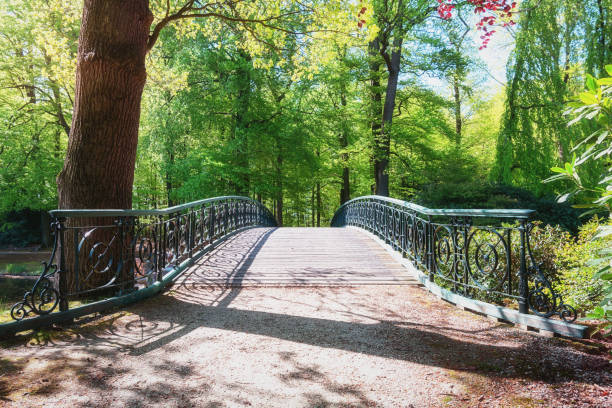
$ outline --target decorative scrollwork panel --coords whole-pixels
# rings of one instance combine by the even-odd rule
[[[24,294],[23,299],[12,307],[11,315],[14,320],[51,313],[59,308],[66,311],[69,307],[68,299],[77,297],[85,300],[118,295],[149,286],[162,279],[170,271],[178,267],[180,263],[207,248],[212,248],[215,241],[240,228],[259,226],[275,226],[276,222],[270,212],[260,203],[245,197],[232,196],[209,199],[163,210],[55,210],[51,212],[54,220],[51,226],[54,237],[53,251],[49,262],[43,264],[43,270],[31,289]]]
[[[556,315],[568,322],[576,320],[576,311],[569,305],[565,304],[535,260],[529,244],[530,225],[525,222],[534,211],[528,210],[476,210],[430,209],[398,200],[377,196],[365,196],[350,201],[339,207],[332,220],[332,226],[350,225],[365,229],[376,235],[412,261],[432,279],[449,289],[462,295],[487,301],[517,304],[521,313],[526,313],[530,310],[535,314],[545,317]],[[511,226],[502,225],[502,221],[515,223]],[[519,251],[512,249],[520,241]],[[474,219],[479,221],[476,225]]]

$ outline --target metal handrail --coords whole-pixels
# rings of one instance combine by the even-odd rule
[[[115,216],[143,216],[166,215],[182,211],[191,208],[220,201],[233,200],[240,200],[255,201],[250,198],[243,196],[221,196],[217,197],[199,200],[162,209],[58,209],[49,211],[50,215],[55,218],[62,217],[92,217]]]
[[[378,200],[398,205],[415,211],[423,215],[432,216],[441,216],[480,217],[503,218],[528,219],[535,214],[535,210],[527,209],[432,209],[414,203],[393,198],[375,195],[368,195],[355,198],[346,202],[338,208],[337,212],[354,202],[366,199]]]

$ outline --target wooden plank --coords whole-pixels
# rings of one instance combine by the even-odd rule
[[[234,287],[259,286],[344,286],[367,285],[417,285],[417,281],[407,273],[406,269],[382,248],[367,237],[356,231],[338,228],[256,228],[244,232],[199,261],[196,265],[186,272],[179,283],[194,285],[208,285]]]

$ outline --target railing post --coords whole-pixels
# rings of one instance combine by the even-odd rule
[[[408,237],[408,221],[407,214],[402,208],[401,217],[401,228],[400,232],[401,240],[401,250],[402,258],[406,258],[408,256],[407,253],[408,243],[407,245]]]
[[[229,205],[227,201],[225,201],[223,205],[223,235],[226,235],[228,232],[228,228],[230,220],[230,216]]]
[[[233,204],[233,230],[237,230],[239,227],[239,210],[240,202],[238,201],[234,201]]]
[[[210,208],[209,215],[209,228],[208,226],[209,244],[212,246],[210,247],[214,246],[214,241],[215,227],[215,205],[213,204],[208,208]]]
[[[65,243],[64,231],[65,229],[65,218],[58,218],[56,225],[56,234],[59,234],[59,245],[60,249],[59,260],[58,283],[59,301],[59,311],[67,311],[69,307],[67,295],[68,293],[68,286],[66,272]]]
[[[519,283],[519,312],[522,313],[527,314],[529,310],[528,297],[529,299],[528,276],[526,254],[526,233],[527,235],[525,221],[521,219],[519,228],[520,236],[520,260]]]
[[[138,218],[134,216],[128,216],[123,219],[122,226],[122,258],[124,273],[126,280],[125,291],[130,292],[134,290],[136,286],[135,282],[137,265],[135,259],[135,243],[137,226],[138,222]]]
[[[434,250],[434,235],[433,226],[431,223],[431,218],[432,217],[428,216],[426,227],[426,235],[427,257],[427,263],[426,263],[428,271],[429,281],[432,282],[434,281],[434,271],[435,267]]]
[[[387,244],[391,244],[390,240],[389,231],[390,223],[391,219],[388,214],[388,207],[385,205],[383,205],[383,213],[384,233],[384,240]]]
[[[458,246],[457,239],[457,230],[458,232],[457,226],[458,222],[455,219],[451,220],[452,226],[452,251],[453,259],[452,264],[453,286],[453,291],[457,291],[458,285],[457,287],[457,282],[459,282],[458,275],[458,259],[457,250]]]
[[[72,246],[74,249],[73,273],[74,275],[74,286],[73,290],[76,289],[76,292],[80,292],[81,288],[80,260],[78,247],[79,245],[79,239],[78,235],[79,229],[74,227],[72,235]]]
[[[165,247],[167,235],[166,226],[162,215],[158,216],[159,224],[159,235],[157,261],[157,280],[160,281],[163,279],[163,270],[165,266],[166,251],[166,247]]]
[[[179,247],[180,249],[181,233],[181,226],[180,213],[176,213],[176,219],[174,231],[174,249],[175,267],[177,263],[180,256]]]
[[[206,217],[205,216],[205,210],[206,208],[204,204],[200,209],[199,213],[200,221],[199,226],[200,224],[199,233],[200,238],[198,244],[200,247],[203,246],[205,234],[206,227],[205,222]]]
[[[123,295],[127,292],[128,284],[126,269],[125,258],[125,253],[124,249],[125,243],[125,221],[123,217],[117,217],[115,221],[116,227],[118,230],[119,242],[118,255],[116,252],[115,256],[118,256],[119,260],[117,266],[120,270],[118,275],[119,281],[119,295]]]
[[[189,213],[188,212],[189,218],[189,229],[188,250],[188,257],[191,258],[193,257],[194,238],[195,234],[195,212],[191,209]]]
[[[512,284],[512,276],[511,253],[511,247],[512,249],[511,240],[511,229],[507,229],[506,234],[507,245],[506,254],[506,266],[507,292],[509,295],[513,295]]]
[[[468,294],[471,289],[469,285],[470,274],[469,267],[469,257],[468,238],[469,240],[471,226],[473,222],[471,218],[462,220],[463,228],[463,253],[462,257],[463,266],[464,270],[463,270],[465,294]]]
[[[237,204],[237,221],[238,219],[237,225],[237,229],[243,227],[244,223],[244,201],[238,201]]]

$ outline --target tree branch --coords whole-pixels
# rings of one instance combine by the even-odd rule
[[[236,3],[236,1],[225,3],[209,3],[200,7],[193,7],[194,0],[189,0],[180,10],[173,14],[167,14],[154,28],[152,33],[150,34],[146,50],[150,51],[158,39],[162,29],[172,22],[183,19],[194,18],[205,18],[212,17],[221,19],[225,21],[246,24],[250,23],[257,24],[293,35],[306,35],[315,31],[303,32],[293,31],[269,24],[270,22],[300,13],[300,11],[291,11],[264,18],[256,19],[247,18],[235,15],[234,16],[225,14],[219,11],[201,12],[210,9],[220,9],[224,6],[230,7]]]

